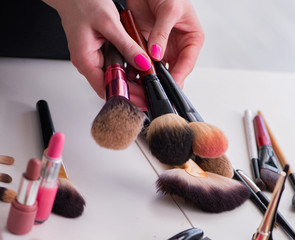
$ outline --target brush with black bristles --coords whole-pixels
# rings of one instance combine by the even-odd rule
[[[106,101],[103,107],[95,118],[92,125],[91,132],[93,137],[97,144],[103,147],[116,150],[126,149],[137,137],[143,127],[143,125],[145,118],[145,114],[135,104],[130,101],[129,92],[125,71],[123,67],[124,63],[123,58],[116,48],[109,42],[106,42],[103,48],[105,63],[105,79]]]
[[[194,140],[192,146],[194,155],[193,159],[203,170],[215,173],[226,177],[233,178],[233,168],[228,158],[224,153],[228,146],[228,142],[224,134],[217,127],[204,123],[204,120],[188,99],[184,93],[177,84],[167,69],[162,62],[154,62],[157,73],[161,83],[170,100],[175,107],[179,115],[186,119],[189,123],[190,127],[194,130]]]
[[[208,212],[217,213],[234,209],[244,203],[250,196],[250,191],[242,182],[210,172],[205,172],[192,160],[190,160],[180,167],[176,167],[172,169],[164,171],[159,177],[157,181],[157,185],[158,191],[164,194],[169,194],[176,195],[193,204],[204,211]]]
[[[71,218],[75,218],[81,216],[84,210],[85,205],[85,201],[81,194],[78,192],[77,188],[73,185],[69,179],[65,169],[63,161],[58,176],[58,189],[52,211],[53,212],[64,217]],[[39,100],[36,105],[39,116],[42,133],[44,149],[46,150],[48,146],[50,138],[54,133],[55,131],[48,104],[45,100]]]
[[[16,192],[14,190],[3,187],[0,187],[0,199],[1,201],[9,203],[13,201],[16,196]]]
[[[150,125],[147,130],[147,140],[152,153],[161,163],[172,165],[181,165],[187,161],[192,155],[192,148],[191,146],[193,138],[193,131],[189,126],[187,121],[178,115],[177,115],[160,83],[153,65],[146,71],[140,71],[139,74],[145,91],[149,115],[152,120]],[[140,46],[147,52],[146,44],[139,30],[131,11],[125,9],[120,3],[115,3],[120,13],[121,21],[126,31],[138,44]]]

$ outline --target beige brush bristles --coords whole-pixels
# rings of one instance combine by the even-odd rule
[[[9,203],[13,201],[16,196],[16,192],[14,190],[5,188],[6,187],[0,187],[0,199],[1,201]]]
[[[3,164],[8,165],[12,165],[14,162],[14,158],[10,156],[0,155],[0,163]]]

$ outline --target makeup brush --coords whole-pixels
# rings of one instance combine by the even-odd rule
[[[273,191],[276,182],[279,176],[280,172],[278,165],[277,160],[272,147],[271,141],[266,128],[264,124],[263,120],[260,115],[256,115],[254,119],[254,128],[256,137],[256,141],[259,153],[259,161],[260,175],[261,179],[265,184],[268,190]]]
[[[259,162],[258,155],[257,146],[253,122],[253,118],[252,111],[248,110],[246,110],[244,116],[244,124],[248,149],[250,159],[252,168],[253,175],[255,183],[259,186],[260,189],[264,190],[267,188],[265,184],[262,180],[260,176]]]
[[[197,240],[201,239],[204,234],[203,230],[199,228],[192,228],[185,230],[179,233],[168,239],[169,240]]]
[[[52,212],[65,217],[70,218],[75,218],[81,216],[84,210],[85,202],[84,198],[82,196],[78,191],[75,186],[71,183],[66,172],[65,167],[63,162],[62,162],[58,177],[58,188],[53,207]],[[50,138],[55,132],[54,127],[49,108],[48,103],[44,100],[39,100],[36,105],[39,116],[41,126],[43,141],[45,152],[48,146]]]
[[[255,233],[252,238],[254,240],[264,240],[272,239],[272,232],[278,207],[281,196],[284,189],[284,186],[288,172],[289,168],[288,164],[284,169],[280,174],[274,188],[271,200],[270,201],[262,221],[260,225]]]
[[[0,182],[8,183],[12,182],[12,177],[8,174],[4,173],[0,173]]]
[[[13,201],[16,196],[16,192],[14,190],[5,188],[6,187],[0,187],[0,200],[4,202],[9,203]]]
[[[250,189],[251,193],[250,199],[251,199],[254,204],[258,207],[263,214],[265,213],[268,205],[270,201],[268,198],[254,182],[251,178],[244,173],[241,169],[236,169],[234,178],[240,181],[241,181]],[[293,228],[278,210],[276,218],[276,221],[283,230],[293,239],[295,239],[295,231]]]
[[[123,58],[114,46],[110,42],[106,42],[104,47],[105,69],[105,79],[106,101],[103,107],[95,118],[92,125],[91,132],[93,137],[98,145],[107,148],[117,150],[125,149],[136,139],[142,128],[145,118],[145,114],[134,104],[130,101],[129,92],[125,71],[123,67],[124,63]]]
[[[250,192],[248,188],[243,184],[233,179],[209,172],[204,172],[194,161],[190,160],[180,167],[164,171],[159,177],[157,181],[157,185],[158,191],[164,194],[169,194],[176,195],[195,205],[204,211],[208,212],[217,213],[231,210],[239,206],[249,198]]]
[[[205,125],[204,121],[200,114],[197,111],[177,84],[169,72],[165,67],[162,62],[154,62],[157,73],[165,91],[166,91],[169,98],[175,107],[178,113],[184,118],[190,122],[189,126],[197,131],[194,131],[193,151],[195,155],[193,159],[203,170],[211,172],[227,177],[233,177],[233,172],[232,166],[226,155],[221,153],[226,152],[227,146],[227,140],[221,131],[217,128],[209,124]],[[222,154],[220,157],[213,158],[214,155],[219,155]],[[205,149],[202,153],[197,149]],[[209,157],[202,157],[199,155],[207,156]]]
[[[14,162],[14,158],[10,156],[0,155],[0,163],[3,164],[8,165],[12,165]]]
[[[288,164],[290,166],[290,165],[283,153],[280,147],[268,125],[261,111],[258,111],[257,114],[262,118],[268,133],[272,144],[273,149],[276,155],[278,160],[282,167],[286,167],[284,166]],[[289,173],[288,178],[294,191],[295,191],[295,174],[292,170],[291,167],[289,167]],[[292,205],[295,206],[295,195],[293,195],[292,201]]]
[[[168,70],[162,62],[158,62],[154,61],[155,68],[159,79],[169,99],[175,107],[179,115],[186,119],[186,120],[190,122],[189,125],[194,132],[194,138],[192,146],[194,154],[200,157],[205,158],[215,158],[219,157],[225,153],[228,147],[228,143],[227,139],[223,133],[220,129],[210,124],[205,123],[203,119],[177,84]]]
[[[170,165],[181,165],[187,161],[192,155],[192,148],[193,132],[185,119],[177,115],[160,83],[153,65],[146,71],[140,71],[139,74],[145,91],[149,115],[152,120],[147,130],[147,140],[152,154],[162,163]],[[130,36],[147,52],[146,44],[139,30],[131,11],[126,9],[119,3],[115,3],[120,14],[122,24]]]

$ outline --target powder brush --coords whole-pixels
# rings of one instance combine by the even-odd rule
[[[159,62],[154,61],[154,65],[159,79],[169,99],[175,107],[179,115],[189,121],[189,125],[194,132],[194,137],[192,145],[193,150],[194,154],[200,157],[205,158],[215,158],[219,157],[225,153],[228,147],[228,143],[227,139],[223,133],[220,129],[210,124],[204,122],[204,120],[185,95],[177,84],[168,70],[161,61],[157,61]]]
[[[3,187],[0,187],[0,199],[1,201],[9,203],[13,201],[16,196],[16,192],[14,190]]]
[[[191,148],[194,133],[186,120],[176,114],[156,74],[153,64],[152,64],[150,69],[146,71],[140,71],[139,74],[145,91],[149,115],[152,120],[147,130],[146,134],[149,147],[153,155],[162,163],[170,165],[181,165],[187,161],[192,154],[192,146]],[[146,44],[141,34],[131,11],[125,9],[120,3],[115,3],[120,14],[121,21],[126,31],[133,39],[140,46],[147,52]]]
[[[63,161],[58,176],[58,188],[54,204],[51,211],[57,214],[69,218],[75,218],[81,216],[84,210],[85,201],[81,194],[78,192],[77,188],[73,185],[69,179],[65,169]],[[45,100],[39,100],[36,105],[39,116],[42,133],[44,149],[46,150],[48,146],[51,137],[55,131],[48,104]]]
[[[183,165],[164,171],[159,177],[157,181],[157,187],[158,191],[164,194],[170,194],[179,196],[206,212],[217,213],[234,209],[244,203],[250,197],[250,191],[246,186],[238,181],[210,172],[204,172],[194,161],[190,160]]]
[[[124,63],[123,58],[116,48],[109,42],[104,43],[103,51],[105,60],[105,80],[106,102],[94,120],[92,125],[91,132],[93,137],[98,145],[107,148],[117,150],[125,149],[136,139],[142,128],[145,119],[145,115],[135,104],[130,101],[129,92],[125,71],[123,67]]]

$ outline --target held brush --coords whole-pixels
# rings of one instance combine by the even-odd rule
[[[233,171],[232,166],[229,160],[225,154],[222,154],[226,151],[228,144],[227,140],[223,133],[217,128],[211,125],[207,124],[203,122],[204,120],[191,103],[177,84],[169,72],[165,67],[162,62],[155,62],[155,67],[157,71],[158,76],[169,98],[175,107],[178,113],[184,118],[190,122],[189,125],[194,130],[194,134],[193,151],[196,156],[195,156],[194,160],[203,170],[211,172],[227,177],[231,178],[233,175]],[[213,158],[213,156],[217,156],[221,154],[221,156]]]
[[[262,111],[257,111],[258,115],[262,118],[272,143],[273,149],[276,155],[278,160],[281,165],[281,167],[286,167],[284,166],[288,164],[290,166],[279,145],[274,136],[274,135],[270,129],[264,117],[261,112]],[[291,167],[289,167],[289,173],[288,178],[294,191],[295,191],[295,174],[292,170]],[[292,201],[292,205],[295,206],[295,195],[293,195]]]
[[[71,183],[66,172],[65,167],[63,162],[62,162],[58,176],[58,188],[53,207],[52,212],[65,217],[70,218],[75,218],[81,216],[84,210],[85,202],[84,198],[82,196],[78,191],[75,186]],[[36,105],[38,111],[41,127],[44,147],[45,151],[48,147],[49,141],[51,137],[55,132],[55,131],[48,104],[45,100],[39,100]]]
[[[252,240],[265,240],[272,239],[272,232],[275,221],[276,216],[279,203],[281,197],[283,192],[286,179],[289,168],[287,164],[284,169],[280,174],[274,188],[271,200],[270,200],[269,204],[262,221],[260,225],[255,233],[252,238]]]
[[[258,115],[256,115],[254,119],[254,126],[256,138],[257,147],[259,152],[259,159],[260,177],[261,179],[265,184],[268,190],[273,191],[274,188],[277,180],[279,176],[280,172],[276,157],[274,153],[269,135],[265,126],[262,118]]]
[[[140,71],[139,74],[145,91],[149,114],[152,120],[147,132],[147,140],[152,153],[161,163],[172,165],[181,165],[187,161],[192,155],[192,148],[191,146],[193,138],[193,132],[185,119],[177,115],[160,83],[155,71],[153,64],[152,64],[151,68],[146,71]],[[121,4],[115,3],[120,13],[121,21],[125,29],[132,38],[147,52],[146,45],[133,16],[130,10],[125,10]]]
[[[129,100],[129,92],[124,67],[123,69],[124,62],[123,58],[114,46],[110,42],[106,42],[104,47],[105,67],[105,79],[106,101],[103,107],[95,118],[92,125],[91,132],[93,137],[98,145],[110,149],[119,150],[127,148],[137,137],[143,127],[143,125],[145,118],[145,114],[134,104]]]

